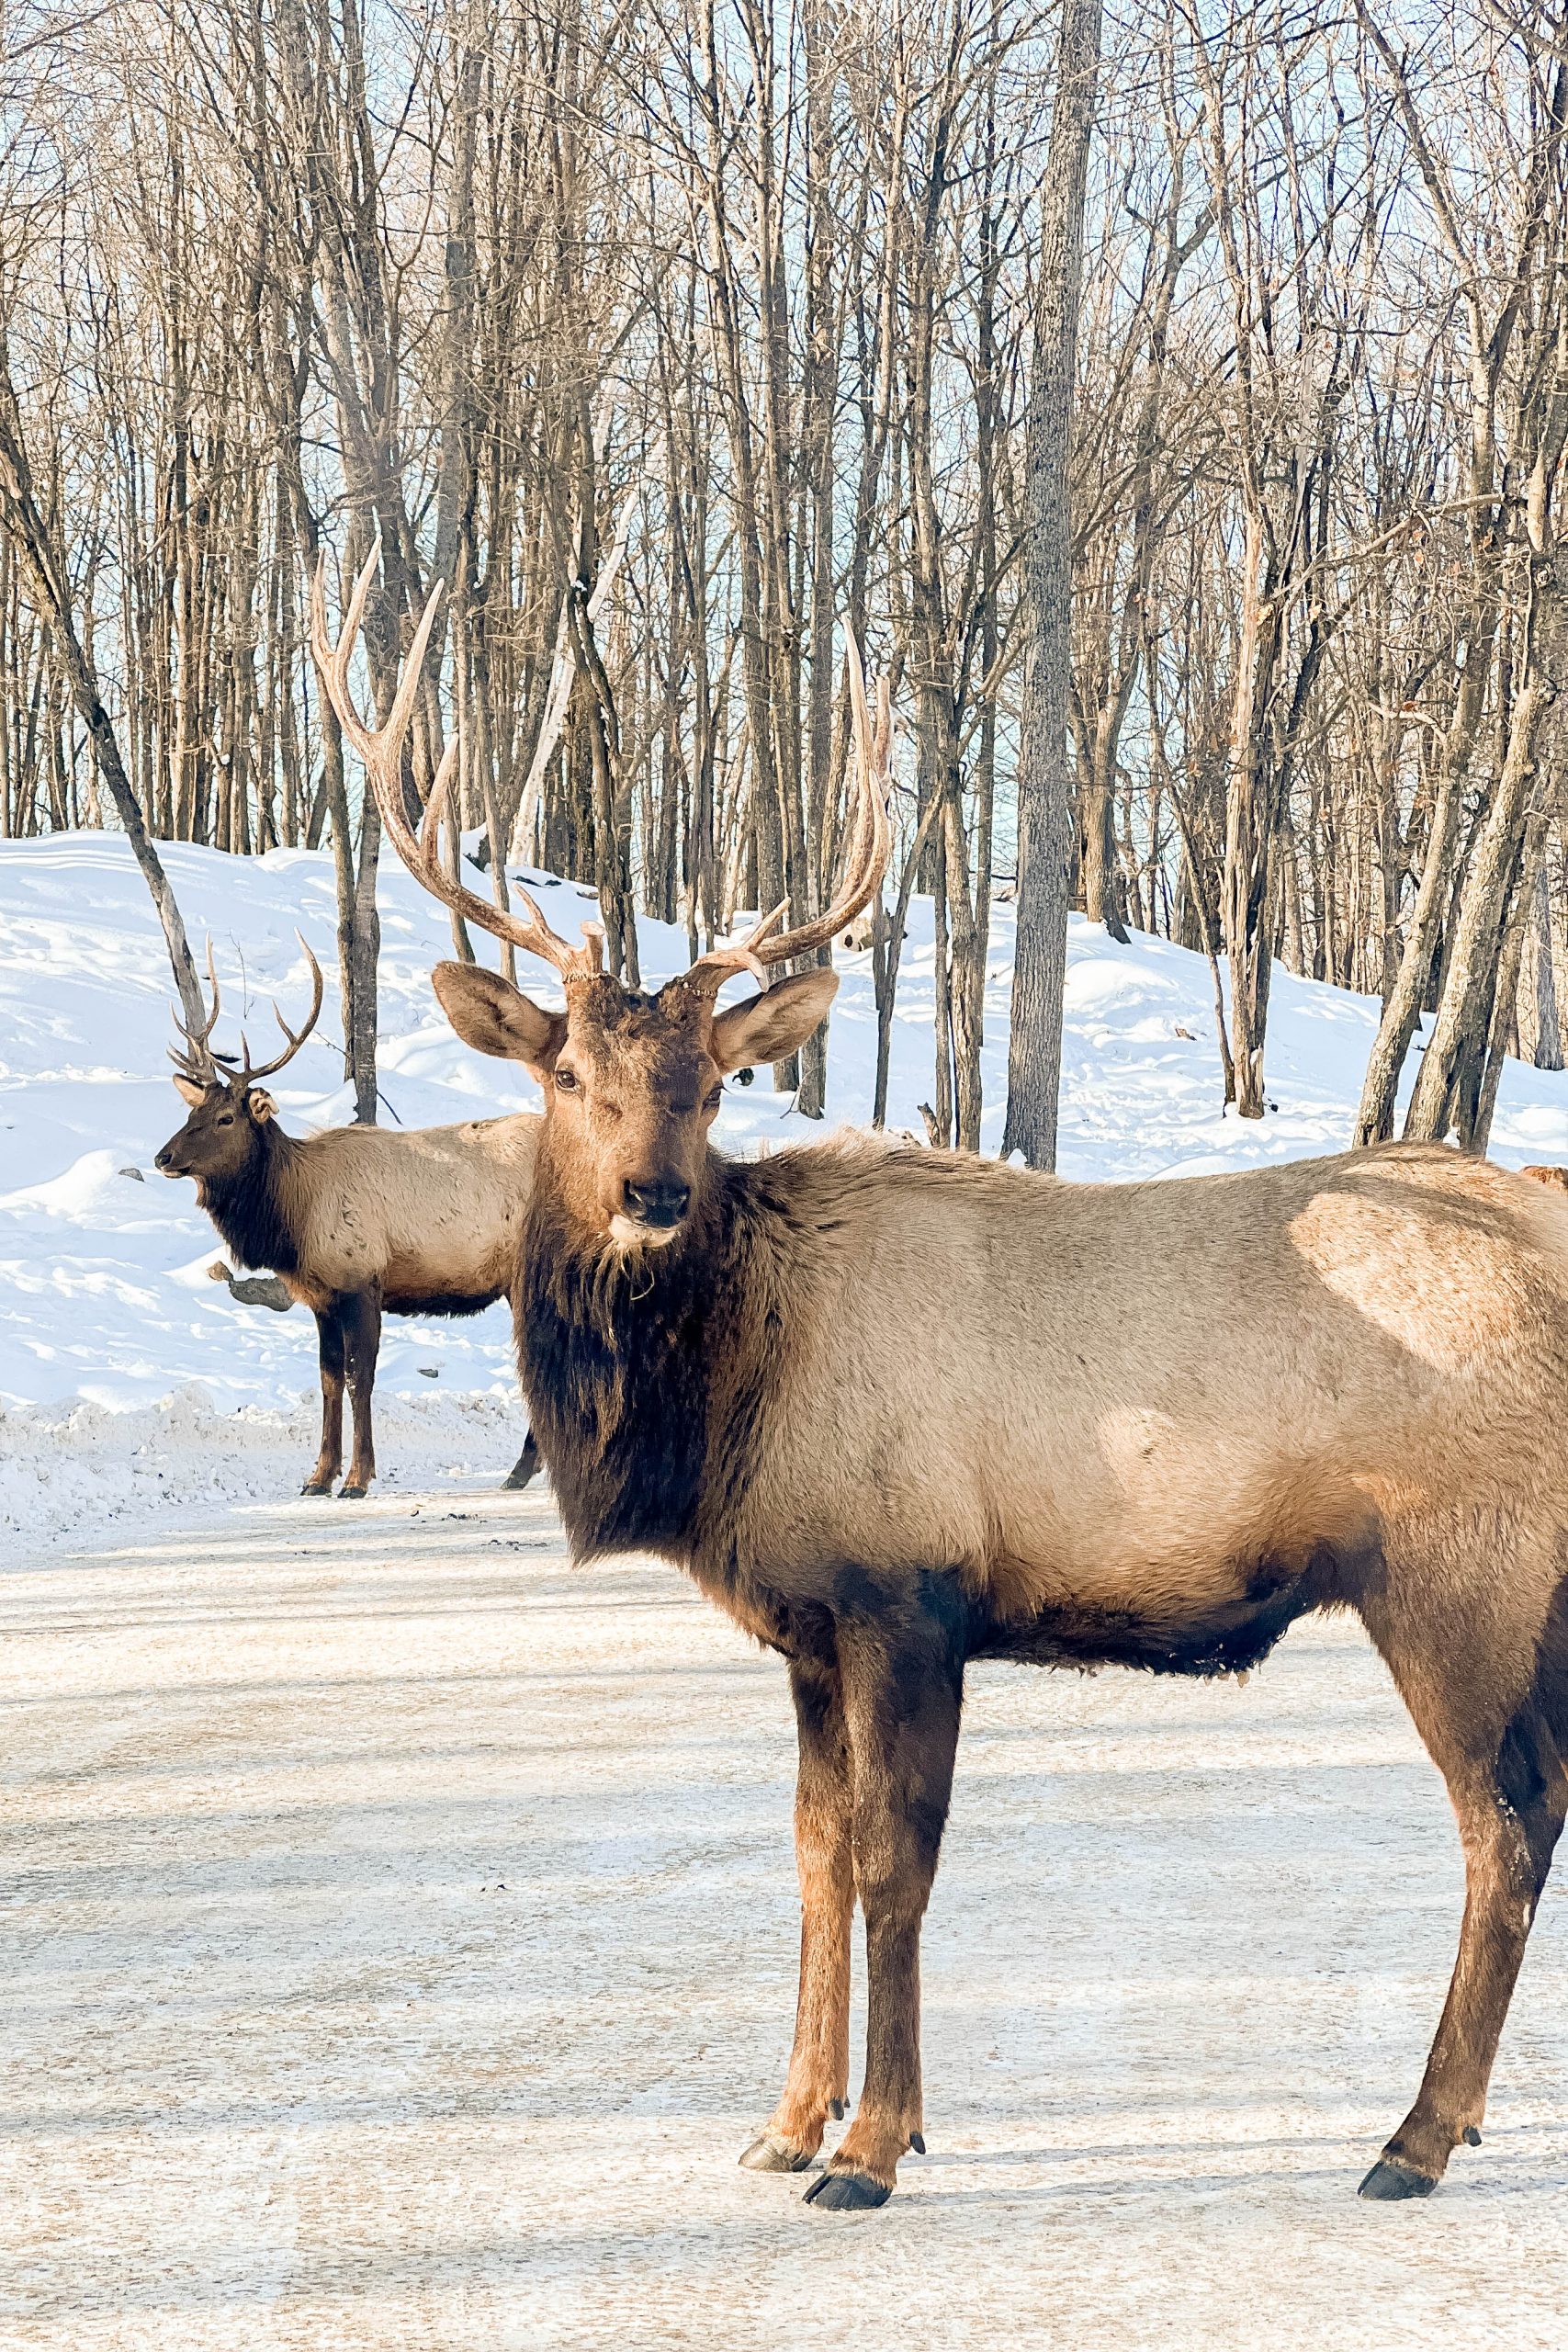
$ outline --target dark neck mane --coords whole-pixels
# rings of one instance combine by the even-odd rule
[[[581,1557],[627,1549],[651,1549],[694,1566],[722,1540],[733,1497],[746,1481],[754,1454],[772,1287],[764,1272],[773,1254],[756,1247],[780,1209],[765,1169],[713,1159],[688,1230],[666,1250],[626,1261],[577,1236],[541,1153],[513,1303],[521,1377],[531,1418],[574,1550]]]
[[[297,1245],[283,1206],[279,1180],[299,1147],[269,1120],[255,1129],[256,1148],[247,1169],[237,1178],[223,1182],[198,1182],[198,1200],[240,1266],[248,1269],[266,1269],[284,1275],[298,1271]]]

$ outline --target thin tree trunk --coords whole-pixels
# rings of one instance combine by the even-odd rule
[[[1042,195],[1040,277],[1023,490],[1028,645],[1021,721],[1018,783],[1019,864],[1016,942],[1004,1152],[1021,1151],[1029,1165],[1048,1170],[1055,1166],[1068,904],[1076,844],[1068,729],[1071,661],[1072,544],[1069,481],[1087,168],[1099,65],[1101,0],[1064,0],[1055,107]]]
[[[76,630],[67,585],[35,499],[8,356],[0,342],[0,519],[12,541],[28,590],[51,633],[56,659],[90,739],[95,756],[158,913],[186,1025],[194,1026],[204,1018],[204,1007],[180,911],[124,766],[115,730],[103,705],[91,657]]]

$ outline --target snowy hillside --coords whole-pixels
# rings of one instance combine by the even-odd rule
[[[118,837],[79,835],[0,847],[0,1531],[91,1534],[117,1517],[244,1494],[289,1494],[315,1448],[315,1327],[308,1315],[238,1307],[206,1269],[222,1253],[187,1183],[158,1177],[152,1155],[184,1117],[164,1050],[172,1038],[167,958],[142,882]],[[1277,973],[1269,1032],[1269,1092],[1278,1111],[1260,1125],[1222,1118],[1208,970],[1200,958],[1139,937],[1124,949],[1075,922],[1069,952],[1061,1171],[1086,1180],[1201,1171],[1342,1148],[1376,1015],[1371,1003]],[[243,1015],[254,1050],[271,1051],[273,994],[297,1018],[309,999],[297,925],[327,967],[330,989],[316,1036],[276,1087],[285,1124],[295,1131],[348,1117],[339,1070],[333,875],[327,855],[287,851],[256,862],[180,846],[164,853],[195,945],[211,933],[225,995],[225,1039]],[[504,1308],[468,1322],[388,1321],[378,1387],[378,1453],[387,1484],[507,1468],[521,1427]],[[445,917],[389,859],[382,876],[381,1085],[392,1114],[412,1126],[532,1106],[536,1091],[523,1075],[460,1046],[428,989],[429,967],[451,948]],[[917,905],[899,996],[891,1123],[919,1130],[919,1102],[931,1094],[930,911]],[[875,1028],[868,956],[845,959],[830,1043],[829,1118],[863,1122],[870,1114]],[[1502,1090],[1493,1150],[1504,1161],[1568,1158],[1568,1078],[1510,1065]],[[998,1142],[1004,1096],[1011,909],[997,907],[987,1012],[986,1136]],[[732,1150],[811,1135],[787,1102],[758,1086],[728,1100],[717,1132]],[[643,971],[652,981],[684,964],[683,936],[649,923],[642,931]],[[581,894],[561,884],[545,895],[559,928]]]

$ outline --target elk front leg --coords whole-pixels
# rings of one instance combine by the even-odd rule
[[[739,2162],[751,2169],[794,2172],[805,2169],[818,2152],[828,2116],[842,2117],[847,2096],[851,1931],[854,1898],[852,1846],[852,1777],[840,1679],[834,1663],[797,1658],[789,1665],[796,1716],[799,1756],[795,1815],[795,1848],[801,1895],[800,1971],[795,2038],[784,2095],[762,2133],[745,2151]]]
[[[382,1314],[378,1292],[367,1290],[345,1300],[344,1306],[347,1381],[353,1412],[354,1449],[347,1475],[340,1492],[340,1499],[363,1498],[375,1474],[371,1405]]]
[[[865,1596],[869,1579],[856,1577],[854,1611],[837,1621],[838,1652],[853,1779],[852,1849],[855,1887],[864,1917],[868,1977],[867,2058],[859,2109],[823,2176],[807,2194],[820,2211],[880,2206],[893,2191],[898,2160],[911,2147],[923,2154],[919,2036],[919,1937],[947,1815],[962,1703],[964,1669],[964,1602],[953,1582],[923,1575],[911,1587],[902,1581],[871,1606]]]
[[[322,1401],[321,1440],[318,1459],[301,1492],[307,1497],[329,1495],[342,1464],[343,1408],[344,1376],[344,1339],[340,1315],[335,1306],[316,1310]]]

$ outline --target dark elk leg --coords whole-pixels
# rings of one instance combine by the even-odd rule
[[[853,1895],[852,1845],[852,1778],[840,1678],[833,1663],[797,1659],[789,1666],[800,1747],[794,1827],[802,1905],[799,1985],[795,2038],[784,2094],[766,2128],[739,2158],[742,2165],[756,2170],[795,2171],[805,2169],[819,2148],[828,2115],[841,2117],[847,2097],[851,1943]]]
[[[892,2194],[898,2160],[909,2147],[923,2154],[919,2034],[919,1937],[948,1809],[963,1696],[963,1604],[954,1586],[933,1576],[923,1576],[915,1589],[889,1592],[884,1608],[838,1621],[838,1650],[853,1774],[852,1855],[855,1885],[865,1921],[868,1986],[867,2059],[859,2109],[826,2172],[807,2194],[819,2211],[879,2206]]]
[[[539,1451],[531,1428],[526,1436],[521,1454],[503,1484],[503,1490],[514,1490],[525,1488],[536,1474],[540,1464]]]
[[[1431,2194],[1458,2143],[1478,2144],[1489,2076],[1537,1906],[1568,1805],[1563,1751],[1568,1748],[1568,1647],[1559,1657],[1551,1628],[1541,1643],[1532,1682],[1500,1736],[1481,1740],[1464,1720],[1464,1695],[1472,1689],[1496,1690],[1480,1642],[1443,1680],[1430,1671],[1406,1679],[1395,1656],[1388,1660],[1427,1744],[1446,1780],[1459,1822],[1466,1861],[1466,1903],[1455,1969],[1417,2100],[1359,2188],[1364,2197],[1386,2201]]]
[[[363,1498],[375,1474],[371,1404],[381,1324],[380,1297],[372,1290],[348,1297],[344,1306],[347,1380],[353,1411],[354,1446],[349,1470],[340,1492],[340,1499]]]
[[[317,1312],[322,1408],[321,1441],[318,1459],[301,1492],[307,1497],[328,1496],[341,1468],[344,1367],[344,1345],[343,1327],[336,1306]]]

